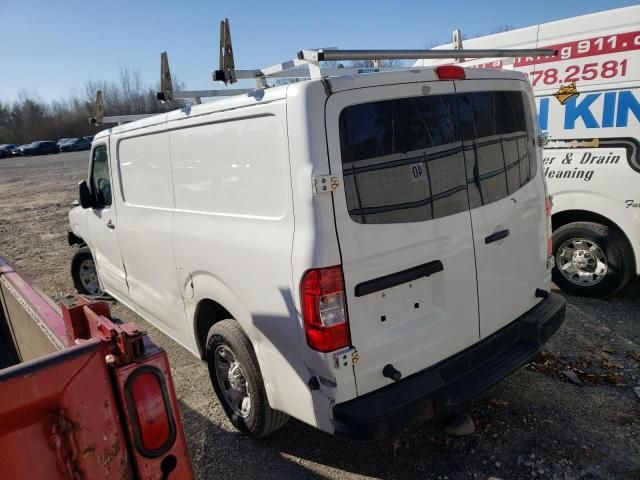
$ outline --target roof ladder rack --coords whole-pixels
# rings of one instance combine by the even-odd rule
[[[232,96],[251,92],[254,89],[228,89],[206,90],[180,91],[174,91],[173,89],[167,54],[167,52],[161,53],[161,90],[156,96],[158,100],[171,104],[173,100],[189,100],[195,104],[202,104],[202,98],[226,96]]]
[[[175,100],[182,100],[189,101],[193,104],[202,104],[202,98],[231,96],[248,93],[254,91],[254,89],[230,89],[179,91],[174,91],[169,65],[167,51],[161,53],[161,74],[160,91],[156,93],[156,99],[171,106]],[[98,125],[107,124],[121,124],[131,122],[159,114],[157,113],[139,114],[108,116],[104,116],[103,91],[98,91],[96,95],[96,102],[95,106],[96,116],[89,119],[90,123]]]
[[[257,89],[268,88],[267,79],[280,78],[296,79],[305,78],[316,79],[339,75],[370,73],[384,71],[414,70],[426,67],[412,66],[379,67],[381,60],[392,60],[450,59],[460,62],[470,59],[488,58],[545,57],[557,56],[558,51],[553,49],[463,49],[461,30],[453,31],[453,49],[411,50],[341,50],[335,47],[329,48],[300,50],[295,58],[278,64],[256,69],[236,70],[229,22],[228,18],[220,21],[219,68],[213,72],[213,80],[229,85],[243,79],[255,80]],[[175,100],[190,100],[192,104],[200,104],[204,98],[244,94],[254,91],[253,89],[229,89],[182,91],[174,91],[169,66],[167,52],[162,52],[161,57],[161,91],[157,93],[157,99],[171,106]],[[155,114],[104,116],[102,91],[98,91],[96,101],[96,116],[89,121],[96,124],[109,123],[123,123],[148,117]],[[326,69],[321,62],[361,61],[368,60],[373,62],[373,68],[346,67],[341,64]]]
[[[107,123],[113,123],[120,124],[142,119],[156,114],[140,114],[128,115],[108,116],[104,116],[103,91],[99,89],[96,94],[96,101],[95,106],[96,116],[89,119],[91,124],[100,125]]]
[[[544,57],[557,55],[557,50],[551,49],[481,49],[463,50],[461,30],[454,31],[454,43],[457,47],[452,50],[342,50],[335,48],[300,50],[296,58],[274,65],[254,70],[236,70],[235,65],[229,23],[228,19],[221,21],[220,54],[219,69],[214,71],[213,79],[227,84],[234,83],[240,79],[255,79],[259,88],[265,88],[267,78],[321,78],[327,76],[353,74],[375,71],[392,70],[414,70],[421,67],[395,67],[386,68],[378,66],[380,60],[453,59],[463,61],[467,58],[524,57]],[[374,69],[348,68],[322,68],[319,62],[332,61],[356,61],[359,60],[370,60],[374,62]]]

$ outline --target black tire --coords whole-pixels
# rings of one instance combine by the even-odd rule
[[[611,295],[622,289],[626,285],[633,273],[634,261],[633,252],[626,239],[617,229],[604,225],[592,222],[573,222],[559,228],[553,232],[553,249],[556,265],[552,271],[553,282],[564,291],[579,296],[598,298],[603,298]],[[570,281],[559,271],[558,250],[566,241],[582,238],[594,243],[602,250],[607,262],[607,272],[599,282],[592,285],[578,285]]]
[[[284,426],[290,417],[279,411],[273,410],[269,405],[258,363],[250,341],[235,320],[223,320],[213,325],[208,332],[206,347],[206,356],[211,382],[219,402],[230,420],[236,428],[251,438],[258,438],[263,437]],[[223,388],[218,379],[216,372],[216,350],[221,346],[225,346],[231,350],[239,364],[251,394],[251,407],[248,416],[244,417],[237,413],[227,401],[223,392]]]
[[[95,262],[88,246],[83,246],[78,249],[74,255],[71,262],[71,273],[74,285],[79,294],[91,296],[100,296],[105,294],[98,285],[98,291],[89,291],[81,279],[80,271],[84,263],[89,261],[93,262],[95,269]]]

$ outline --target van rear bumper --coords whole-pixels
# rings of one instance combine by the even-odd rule
[[[435,416],[448,408],[458,406],[475,397],[530,361],[564,322],[566,300],[560,295],[551,292],[549,296],[509,325],[465,350],[437,364],[388,386],[352,400],[336,405],[333,410],[335,433],[355,440],[371,440],[384,437],[404,427],[418,424]]]

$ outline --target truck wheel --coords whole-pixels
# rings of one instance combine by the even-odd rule
[[[283,426],[288,420],[288,415],[270,408],[266,394],[258,363],[251,343],[235,320],[223,320],[212,326],[207,336],[206,355],[210,378],[215,392],[228,417],[236,428],[252,438],[263,437]]]
[[[86,245],[77,250],[72,259],[71,266],[71,273],[74,285],[78,293],[86,295],[97,296],[103,295],[98,279],[95,263],[90,250]]]
[[[553,232],[553,249],[555,257],[555,266],[552,272],[553,281],[564,291],[580,296],[600,298],[608,296],[622,289],[632,276],[632,265],[633,253],[625,238],[616,230],[608,226],[592,222],[573,222],[565,225]]]

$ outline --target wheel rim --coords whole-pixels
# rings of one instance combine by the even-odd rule
[[[248,417],[251,411],[251,396],[249,386],[244,374],[241,364],[239,363],[231,349],[224,345],[219,345],[214,352],[214,362],[217,379],[226,402],[234,412],[244,418]]]
[[[79,278],[82,285],[89,294],[93,295],[97,295],[101,293],[101,291],[98,279],[97,273],[93,259],[86,259],[80,263],[79,270]]]
[[[558,270],[567,280],[576,285],[581,286],[592,286],[601,282],[605,277],[608,271],[608,263],[603,250],[593,241],[583,238],[573,238],[564,242],[557,251],[556,256],[556,263]]]

